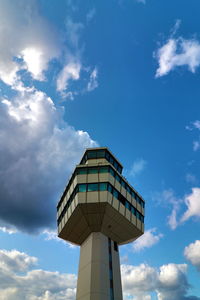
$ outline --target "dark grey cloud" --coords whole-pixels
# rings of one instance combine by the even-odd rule
[[[84,148],[95,145],[86,132],[76,130],[63,121],[62,112],[57,109],[52,101],[44,93],[36,91],[20,93],[13,100],[2,99],[0,106],[0,161],[1,165],[0,176],[0,199],[1,203],[0,218],[0,226],[11,225],[23,231],[34,233],[43,228],[55,226],[56,204],[65,185],[68,177],[74,165],[79,160]]]

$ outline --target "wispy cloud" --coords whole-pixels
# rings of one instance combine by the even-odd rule
[[[200,121],[198,120],[195,121],[190,123],[190,125],[188,125],[187,124],[186,129],[190,131],[196,130],[200,131]],[[200,148],[200,135],[198,135],[197,140],[196,138],[193,142],[193,151],[198,151]]]
[[[200,219],[200,188],[196,187],[197,188],[192,188],[192,192],[191,193],[186,195],[181,198],[176,197],[174,191],[171,189],[165,190],[161,193],[157,194],[156,198],[157,198],[161,199],[159,203],[165,204],[172,207],[171,213],[170,214],[167,218],[168,225],[169,225],[172,230],[173,230],[193,217],[196,217]]]
[[[156,234],[157,229],[156,228],[152,228],[144,232],[144,234],[136,240],[133,244],[133,250],[136,252],[138,252],[146,248],[150,248],[151,247],[157,243],[159,242],[159,241],[163,236],[163,234],[159,233],[160,234]]]
[[[97,81],[98,75],[98,71],[96,66],[92,72],[91,72],[89,80],[87,87],[87,91],[92,91],[98,87],[98,79]]]
[[[138,158],[140,159],[135,160],[129,172],[130,175],[134,177],[137,175],[139,175],[145,168],[147,164],[147,162],[142,158]]]

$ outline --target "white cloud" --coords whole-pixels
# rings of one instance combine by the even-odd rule
[[[186,247],[185,246],[184,253],[185,257],[200,271],[200,240],[196,240],[195,242],[190,244]]]
[[[144,159],[140,158],[141,159],[137,159],[133,164],[130,171],[130,175],[134,177],[142,172],[146,166],[147,162]]]
[[[9,251],[4,250],[0,250],[0,256],[1,260],[0,267],[0,300],[69,300],[75,300],[76,288],[77,277],[73,274],[63,274],[56,272],[45,271],[41,269],[36,269],[32,270],[32,268],[35,264],[37,262],[37,258],[29,256],[26,254],[15,250]]]
[[[200,44],[198,40],[192,39],[188,40],[180,37],[176,39],[172,38],[171,38],[160,48],[156,52],[155,56],[158,61],[159,66],[156,72],[156,77],[160,77],[166,75],[177,67],[183,66],[187,66],[189,70],[193,73],[195,73],[196,69],[199,67],[200,63]]]
[[[192,217],[200,217],[200,188],[195,187],[197,188],[192,188],[192,193],[186,196],[184,200],[187,207],[187,209],[185,213],[183,215],[180,221],[183,222],[184,222],[191,218]]]
[[[177,218],[177,215],[183,202],[183,200],[179,198],[176,197],[173,190],[171,189],[167,189],[160,193],[156,196],[162,204],[169,206],[169,205],[172,206],[172,210],[170,215],[167,218],[168,226],[169,224],[170,228],[174,230],[179,224],[179,222]]]
[[[97,79],[98,75],[98,71],[96,67],[95,67],[93,71],[91,72],[89,81],[87,87],[87,91],[91,91],[97,88],[98,87],[98,83]]]
[[[20,84],[21,80],[21,76],[19,72],[22,70],[27,70],[35,80],[44,80],[44,72],[47,68],[49,61],[58,56],[60,52],[59,46],[60,44],[54,29],[50,26],[46,20],[39,15],[36,2],[31,0],[27,1],[23,0],[19,2],[14,2],[10,0],[4,0],[0,2],[0,40],[2,41],[0,49],[0,79],[14,88]]]
[[[194,127],[199,130],[200,130],[200,120],[195,120],[197,121],[193,122]]]
[[[198,151],[200,148],[200,141],[196,141],[198,140],[194,141],[193,142],[193,149],[194,151]]]
[[[57,78],[57,91],[61,92],[65,91],[68,87],[68,84],[70,80],[77,80],[80,78],[81,64],[78,62],[72,62],[68,64],[64,66],[64,67],[59,74]]]
[[[145,248],[149,248],[153,246],[154,245],[159,242],[159,241],[163,236],[163,234],[156,234],[157,229],[155,227],[144,232],[144,234],[136,240],[133,244],[133,250],[136,252],[143,250]]]
[[[187,296],[189,286],[186,275],[187,268],[187,264],[171,264],[173,263],[161,266],[158,270],[145,264],[141,264],[140,266],[124,265],[121,266],[122,277],[122,281],[124,292],[124,299],[131,299],[138,300],[151,299],[150,293],[155,291],[158,300],[167,300],[171,299],[182,300],[196,300],[200,298],[193,296]]]
[[[8,250],[0,250],[0,269],[5,271],[14,272],[22,272],[26,271],[29,267],[36,264],[37,260],[37,258],[28,256],[26,253],[20,252],[16,250],[6,251]]]
[[[85,148],[97,145],[89,136],[87,132],[77,131],[63,120],[63,115],[64,111],[55,106],[52,100],[45,93],[36,91],[20,93],[13,99],[4,99],[0,104],[0,162],[1,166],[0,175],[1,200],[0,223],[0,227],[9,227],[5,225],[12,225],[16,228],[22,230],[32,232],[36,231],[41,228],[46,228],[49,226],[54,226],[55,204],[58,200],[61,192],[64,188],[68,176]]]
[[[5,232],[3,233],[13,234],[17,233],[17,230],[14,228],[10,227],[10,228],[5,226],[1,226],[0,229],[0,231]]]

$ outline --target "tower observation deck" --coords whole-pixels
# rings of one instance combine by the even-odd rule
[[[133,241],[143,234],[144,230],[144,209],[145,203],[143,199],[122,175],[123,166],[114,156],[108,148],[88,148],[85,152],[80,162],[76,167],[70,179],[58,204],[57,209],[58,237],[77,245],[81,245],[78,279],[76,300],[122,300],[122,293],[120,267],[118,245],[122,245]]]

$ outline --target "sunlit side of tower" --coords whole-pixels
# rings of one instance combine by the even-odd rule
[[[58,236],[63,239],[77,245],[81,246],[76,300],[122,300],[122,293],[120,267],[118,245],[129,243],[133,241],[143,234],[144,230],[144,200],[127,181],[122,175],[122,165],[107,148],[91,148],[86,150],[79,165],[77,165],[66,187],[57,207]]]

